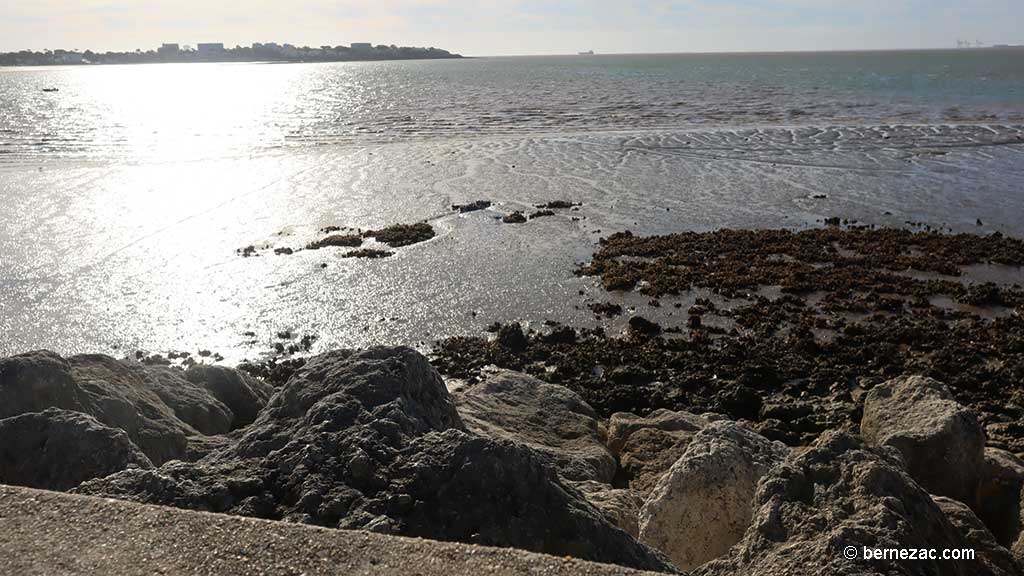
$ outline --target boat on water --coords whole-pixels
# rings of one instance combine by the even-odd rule
[[[57,88],[43,88],[42,91],[45,92],[57,92],[60,90]]]
[[[595,54],[593,50],[589,50],[589,51],[578,52],[578,55],[584,56],[587,55],[593,55]]]

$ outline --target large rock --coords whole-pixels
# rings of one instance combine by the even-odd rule
[[[1017,561],[1009,551],[998,543],[992,533],[967,505],[958,501],[942,496],[933,496],[933,501],[944,512],[951,523],[959,532],[970,549],[974,551],[977,561],[983,565],[985,571],[995,574],[1020,575],[1022,571]]]
[[[185,458],[187,453],[187,437],[199,432],[178,418],[172,409],[163,402],[160,397],[146,386],[146,367],[140,364],[124,362],[102,355],[81,355],[68,358],[74,380],[82,393],[84,411],[109,426],[123,429],[132,441],[157,465],[172,460]]]
[[[911,476],[925,488],[934,494],[951,497],[962,502],[972,502],[978,485],[979,473],[983,465],[984,433],[973,412],[955,401],[946,386],[930,378],[919,376],[906,376],[891,380],[873,388],[865,397],[861,433],[865,440],[872,446],[891,446],[899,451]]]
[[[275,391],[271,386],[240,371],[220,366],[196,364],[190,367],[185,376],[189,381],[202,386],[231,410],[233,417],[231,428],[236,429],[252,423]]]
[[[611,416],[608,431],[608,446],[618,461],[623,480],[632,489],[645,496],[651,491],[661,478],[682,455],[696,433],[706,427],[715,416],[700,416],[688,413],[659,409],[644,417],[628,413],[616,413]]]
[[[123,431],[105,426],[94,418],[83,413],[51,408],[41,412],[27,413],[0,420],[0,483],[61,491],[73,488],[86,480],[101,478],[130,467],[152,468],[151,462],[129,439]]]
[[[695,435],[684,453],[662,478],[648,497],[640,516],[640,540],[667,554],[676,566],[683,570],[689,570],[722,555],[741,539],[751,520],[751,502],[760,479],[768,470],[787,456],[789,449],[779,442],[769,440],[738,423],[724,421],[711,423]]]
[[[1021,492],[1024,485],[1024,461],[1010,453],[996,448],[986,447],[976,496],[973,502],[973,507],[979,517],[986,525],[1000,544],[1007,547],[1012,546],[1021,534]]]
[[[527,375],[506,371],[497,374],[476,385],[458,392],[454,396],[458,411],[468,430],[489,438],[508,439],[522,443],[532,448],[567,480],[611,483],[617,467],[615,461],[604,444],[605,432],[595,412],[579,395],[560,385],[546,383]]]
[[[724,557],[704,565],[694,573],[705,576],[816,576],[822,574],[837,576],[873,574],[934,576],[976,576],[1016,574],[993,567],[993,563],[982,560],[863,560],[863,549],[964,549],[972,547],[972,542],[947,516],[927,492],[905,472],[899,455],[886,448],[871,448],[855,437],[840,433],[829,432],[821,436],[814,446],[776,466],[762,479],[753,502],[753,519],[742,540]],[[852,560],[843,555],[847,548],[855,554]]]
[[[183,460],[187,462],[195,462],[207,456],[214,451],[225,449],[233,446],[237,439],[232,433],[227,435],[201,435],[188,437],[187,453]]]
[[[635,538],[639,538],[639,520],[640,512],[644,504],[643,496],[630,488],[615,488],[607,484],[593,481],[584,481],[580,482],[570,482],[571,486],[576,489],[613,524],[617,526]]]
[[[237,421],[245,419],[251,408],[240,402],[241,417],[217,398],[217,390],[230,389],[233,382],[240,382],[263,406],[269,393],[265,384],[226,368],[210,370],[215,376],[199,379],[199,384],[187,380],[181,370],[120,360],[102,355],[80,355],[65,359],[51,352],[39,351],[0,360],[0,418],[57,408],[87,413],[107,426],[122,429],[152,462],[158,465],[170,460],[194,457],[200,451],[188,449],[189,438],[201,439],[203,435],[222,434],[232,429]]]
[[[128,470],[78,487],[80,493],[124,498],[144,502],[330,526],[513,547],[656,570],[671,570],[670,564],[608,521],[575,490],[563,483],[544,457],[522,443],[481,437],[466,431],[443,381],[422,355],[408,348],[375,348],[360,352],[336,351],[313,358],[280,389],[234,445],[211,452],[198,463],[173,462],[153,471]]]
[[[0,419],[25,413],[38,412],[52,407],[79,411],[83,410],[80,392],[72,377],[70,365],[59,355],[46,351],[37,351],[0,359]]]
[[[173,412],[177,418],[186,423],[203,435],[215,435],[227,433],[233,428],[232,424],[235,418],[233,411],[211,394],[209,390],[186,379],[183,372],[179,369],[157,366],[139,366],[137,370],[142,386],[156,394]]]

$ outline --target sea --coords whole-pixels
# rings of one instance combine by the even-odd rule
[[[124,355],[208,350],[230,362],[267,357],[282,334],[317,336],[313,350],[401,343],[425,348],[441,337],[478,334],[495,320],[538,326],[550,320],[584,326],[596,323],[585,303],[608,298],[595,280],[574,275],[601,237],[620,231],[654,234],[733,227],[814,228],[831,216],[867,224],[1024,236],[1024,51],[1007,48],[939,51],[559,56],[314,64],[169,64],[0,69],[0,356],[44,348],[67,354],[90,352]],[[385,259],[344,258],[344,249],[300,250],[331,226],[369,229],[424,220],[438,232],[430,241],[397,249]],[[502,224],[501,216],[556,200],[581,204],[523,224]],[[452,205],[489,200],[489,209],[459,214]]]

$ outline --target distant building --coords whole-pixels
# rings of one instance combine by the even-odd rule
[[[174,54],[179,52],[180,48],[179,44],[175,43],[164,43],[158,48],[157,52],[161,54]]]
[[[223,52],[225,48],[223,43],[199,43],[197,46],[197,51],[202,55],[209,54],[213,54]]]
[[[352,43],[350,46],[352,51],[368,51],[372,50],[372,43]]]
[[[84,56],[77,52],[61,50],[56,50],[53,54],[53,62],[60,64],[81,64],[84,60]]]

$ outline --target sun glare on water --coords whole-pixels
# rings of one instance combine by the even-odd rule
[[[149,157],[167,161],[218,156],[226,152],[249,149],[283,137],[273,124],[259,121],[274,116],[276,107],[289,104],[297,78],[303,73],[302,67],[277,66],[275,72],[279,79],[269,83],[260,66],[220,64],[198,65],[171,65],[124,66],[83,70],[77,75],[79,95],[101,107],[101,114],[130,148],[129,157]]]

